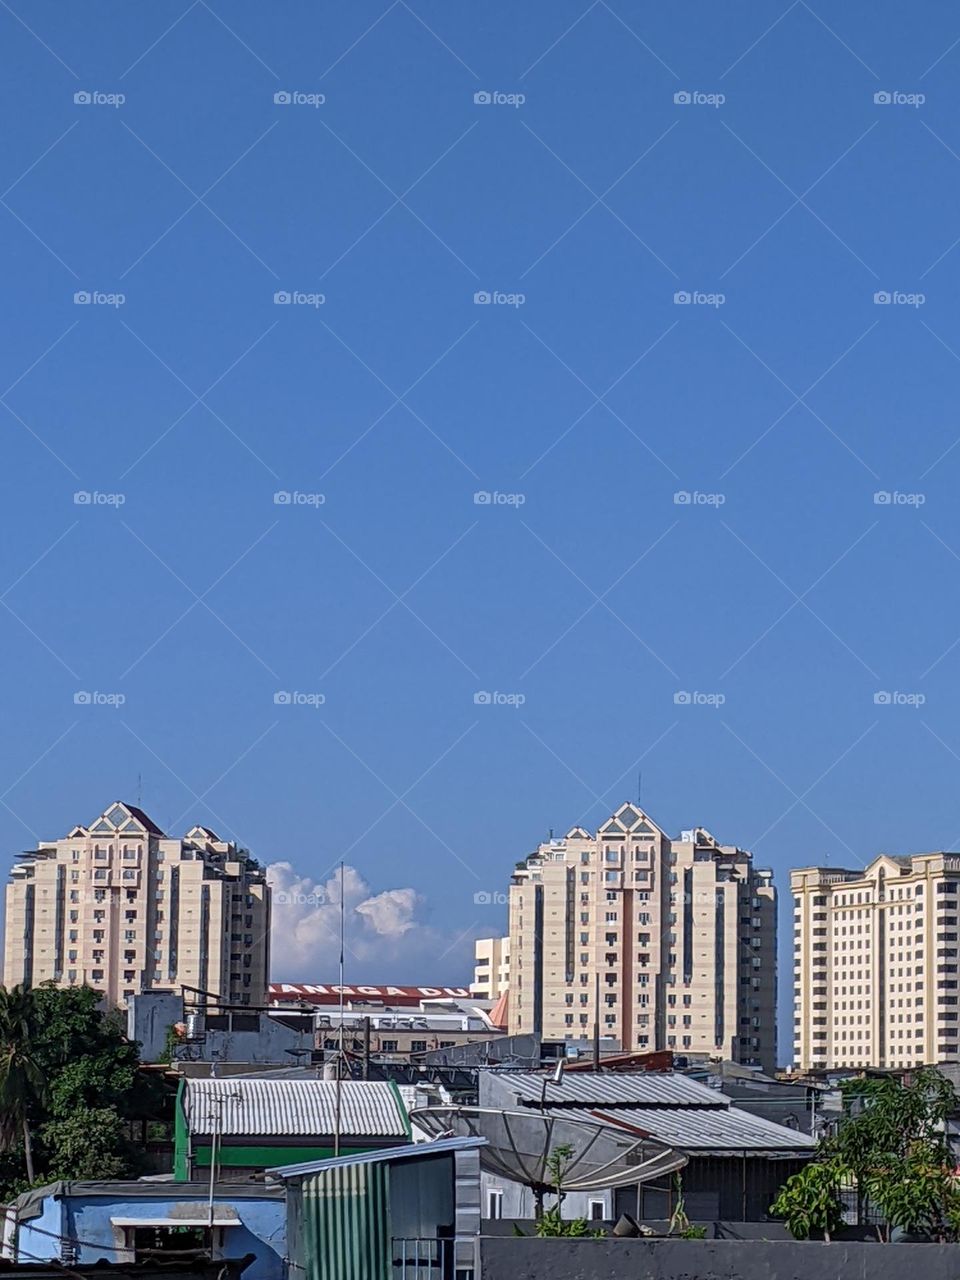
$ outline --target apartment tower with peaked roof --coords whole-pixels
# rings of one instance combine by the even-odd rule
[[[236,1004],[262,1004],[266,997],[269,956],[270,893],[262,866],[243,848],[223,840],[207,828],[195,825],[183,838],[168,837],[138,806],[115,802],[88,826],[76,826],[64,837],[18,855],[6,886],[3,984],[54,982],[63,986],[87,984],[102,992],[108,1004],[122,1006],[130,996],[147,991],[190,986]]]
[[[726,1059],[772,1071],[776,1064],[776,893],[771,872],[755,868],[750,852],[718,842],[705,828],[693,828],[672,839],[637,805],[624,804],[594,833],[580,826],[543,844],[515,867],[509,893],[509,1033],[536,1032],[549,1039],[580,1039],[591,1036],[597,1018],[601,1035],[617,1037],[624,1051],[671,1050]]]

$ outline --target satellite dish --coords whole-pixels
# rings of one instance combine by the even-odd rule
[[[552,1152],[564,1145],[571,1150],[563,1181],[563,1192],[588,1192],[641,1183],[673,1173],[687,1164],[687,1156],[653,1139],[633,1135],[612,1126],[553,1113],[530,1110],[511,1111],[473,1106],[434,1106],[411,1110],[410,1119],[433,1138],[454,1133],[458,1136],[484,1137],[488,1144],[479,1149],[480,1164],[484,1171],[530,1187],[540,1207],[545,1193],[555,1191],[546,1166]]]

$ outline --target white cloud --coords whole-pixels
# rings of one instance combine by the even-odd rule
[[[425,899],[412,888],[388,888],[377,893],[355,867],[345,866],[343,880],[345,928],[345,974],[347,982],[448,985],[470,981],[473,952],[473,930],[461,938],[458,931],[446,933],[430,926],[425,917]],[[271,981],[336,982],[339,963],[340,910],[340,869],[323,882],[300,874],[290,862],[276,862],[267,867],[267,879],[274,893],[271,941]]]

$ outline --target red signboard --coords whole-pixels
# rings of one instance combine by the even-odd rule
[[[427,987],[363,985],[311,984],[271,983],[268,988],[268,999],[270,1003],[296,1003],[301,1001],[318,1005],[338,1005],[341,998],[341,989],[345,1003],[352,1004],[375,1002],[393,1006],[419,1006],[421,1000],[470,998],[469,988],[463,987]]]

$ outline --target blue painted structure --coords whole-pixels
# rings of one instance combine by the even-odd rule
[[[24,1193],[8,1208],[3,1250],[7,1257],[24,1262],[53,1259],[83,1264],[105,1259],[112,1262],[133,1260],[128,1232],[131,1224],[204,1225],[208,1219],[208,1183],[117,1181],[113,1182],[59,1182]],[[215,1188],[215,1221],[217,1232],[213,1257],[238,1258],[252,1252],[254,1260],[244,1274],[244,1280],[286,1280],[286,1202],[282,1186],[249,1186],[233,1183]]]

